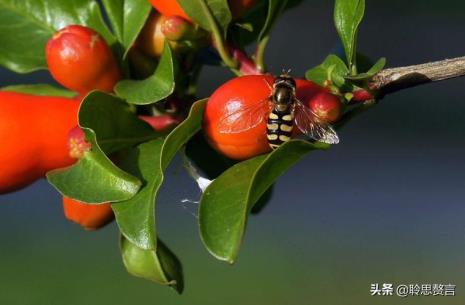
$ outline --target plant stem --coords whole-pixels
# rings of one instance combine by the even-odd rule
[[[216,21],[207,5],[204,0],[199,1],[206,16],[209,24],[211,28],[212,36],[213,34],[214,45],[218,52],[222,60],[229,68],[234,69],[238,68],[238,64],[236,60],[234,60],[225,46],[223,36],[220,30]]]
[[[381,96],[408,88],[432,82],[434,82],[465,76],[465,57],[458,57],[460,58],[448,59],[424,64],[402,67],[386,69],[381,71],[373,77],[369,84],[369,90],[378,91]]]
[[[238,69],[230,68],[230,69],[237,77],[245,75]]]
[[[255,62],[257,67],[260,72],[264,73],[266,70],[264,57],[266,48],[269,41],[269,36],[267,36],[263,38],[258,44],[255,56]]]

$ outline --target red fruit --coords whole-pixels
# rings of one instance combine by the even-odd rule
[[[77,125],[77,115],[79,103],[73,99],[58,97],[37,96],[13,92],[0,91],[0,137],[2,144],[0,151],[0,193],[5,193],[20,189],[42,177],[50,170],[71,165],[75,162],[69,155],[67,144],[68,131]]]
[[[324,122],[331,123],[337,122],[340,118],[342,114],[342,105],[340,99],[336,96],[327,91],[328,90],[312,82],[298,79],[296,80],[298,89],[297,92],[297,98],[301,101],[305,103],[314,113],[318,115],[319,119]]]
[[[205,109],[203,121],[203,127],[207,140],[211,146],[224,155],[232,159],[243,160],[268,152],[271,150],[268,144],[266,128],[266,119],[254,127],[238,133],[221,133],[219,130],[220,119],[242,108],[248,107],[262,101],[266,105],[265,101],[272,93],[271,87],[275,78],[269,75],[248,75],[235,78],[227,82],[217,89],[210,98]],[[340,114],[340,104],[339,99],[314,83],[304,80],[296,80],[297,86],[297,98],[308,106],[319,111],[323,119],[335,119],[336,115]],[[339,111],[338,112],[331,108],[327,108],[319,109],[320,105],[336,107]],[[247,120],[247,117],[238,118],[234,118],[234,122]],[[319,110],[325,110],[325,113]]]
[[[342,107],[341,103],[339,99],[333,95],[329,94],[324,94],[320,94],[316,95],[314,99],[311,100],[309,106],[318,117],[321,121],[326,122],[331,124],[336,122],[340,119],[342,112]]]
[[[91,144],[86,141],[84,132],[83,131],[79,126],[75,126],[75,127],[71,129],[68,135],[68,143],[69,154],[71,158],[77,159],[81,159],[86,151],[89,151],[91,148]]]
[[[371,100],[375,99],[374,98],[373,94],[368,91],[364,89],[360,89],[353,92],[353,96],[352,101],[357,102],[363,102]]]
[[[96,205],[87,204],[67,197],[63,197],[63,205],[65,217],[69,220],[81,225],[84,229],[89,230],[95,230],[100,228],[111,222],[114,218],[113,212],[109,203],[107,203]]]
[[[177,41],[182,40],[190,37],[186,37],[194,30],[192,30],[193,24],[183,18],[178,16],[170,16],[163,19],[165,19],[161,26],[161,31],[165,37],[169,40],[173,41]]]
[[[178,53],[191,50],[196,49],[208,43],[208,36],[207,32],[195,26],[190,22],[181,17],[175,16],[168,16],[162,15],[155,11],[153,11],[141,31],[136,43],[138,48],[147,55],[158,58],[162,55],[164,48],[165,42],[168,42],[172,50]]]
[[[176,0],[150,0],[150,2],[154,8],[164,16],[177,16],[185,18],[187,20],[192,21],[190,17],[183,10]],[[228,3],[230,7],[233,18],[234,20],[240,17],[246,12],[254,6],[257,1],[255,0],[229,0]]]
[[[207,140],[211,146],[224,155],[232,159],[242,160],[250,158],[270,151],[266,134],[266,122],[264,120],[258,125],[248,130],[238,133],[220,133],[218,127],[220,118],[238,109],[247,107],[261,101],[263,101],[271,95],[271,91],[270,87],[273,82],[273,77],[269,75],[248,75],[235,78],[227,82],[217,89],[210,98],[205,109],[203,121],[203,128]],[[245,118],[237,118],[238,121]]]
[[[46,56],[49,69],[54,79],[65,87],[81,94],[85,94],[93,90],[101,90],[107,92],[111,92],[114,86],[122,77],[120,69],[111,49],[102,37],[95,31],[87,27],[76,25],[72,25],[66,27],[55,33],[46,46]]]
[[[139,116],[140,119],[146,122],[151,125],[154,130],[157,131],[161,132],[166,130],[179,124],[182,121],[178,118],[174,117],[170,115],[161,115],[157,116]]]
[[[137,40],[137,46],[146,54],[157,58],[161,56],[163,52],[164,46],[166,39],[162,31],[162,26],[166,18],[166,17],[155,12],[152,12],[149,18],[141,31]]]

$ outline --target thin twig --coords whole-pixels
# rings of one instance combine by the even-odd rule
[[[265,51],[269,41],[269,36],[267,36],[263,38],[258,44],[255,56],[255,62],[257,67],[259,71],[263,73],[266,71],[265,62],[264,55],[265,57]]]
[[[381,96],[386,94],[395,92],[404,89],[427,83],[445,80],[465,76],[465,57],[460,57],[458,58],[450,59],[418,65],[387,69],[383,70],[374,76],[369,85],[370,89],[378,92]]]

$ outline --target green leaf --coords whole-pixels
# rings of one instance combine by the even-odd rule
[[[254,26],[252,23],[235,23],[235,27],[236,26],[246,31],[251,33],[253,32],[255,27]]]
[[[155,103],[167,97],[173,93],[175,86],[175,63],[172,52],[167,43],[165,45],[163,53],[157,68],[153,75],[146,79],[141,81],[133,80],[124,80],[118,83],[115,88],[116,94],[130,103],[138,105],[145,105]]]
[[[34,84],[30,85],[13,85],[0,88],[1,91],[10,91],[41,96],[47,96],[64,97],[71,98],[76,97],[77,93],[58,87],[53,86],[48,84]]]
[[[358,29],[363,18],[365,10],[365,0],[336,0],[334,14],[334,19],[336,28],[344,47],[348,64],[351,69],[355,66],[356,44]]]
[[[370,79],[384,68],[386,64],[386,58],[380,58],[367,72],[351,76],[350,75],[345,77],[347,79],[355,81],[361,81],[365,80]]]
[[[200,130],[202,120],[205,101],[199,101],[192,106],[191,111],[187,119],[185,120],[170,133],[165,140],[159,139],[141,145],[136,149],[129,153],[127,159],[122,161],[121,167],[140,179],[144,181],[144,185],[138,194],[128,200],[112,205],[121,233],[129,240],[140,248],[145,249],[156,249],[156,236],[154,212],[156,197],[164,179],[164,172],[172,159],[180,148],[194,135]]]
[[[122,149],[131,147],[139,143],[158,137],[149,125],[138,119],[136,115],[130,111],[129,106],[121,100],[111,95],[96,91],[88,95],[82,103],[79,113],[80,125],[86,134],[86,138],[92,145],[92,149],[84,154],[83,158],[73,166],[63,169],[56,170],[48,173],[47,177],[50,183],[56,187],[63,195],[90,203],[117,202],[130,199],[139,191],[141,184],[140,180],[115,166],[106,155]]]
[[[270,32],[273,25],[280,15],[283,12],[287,5],[288,0],[268,0],[268,8],[267,17],[264,26],[261,31],[258,39],[261,41],[267,37],[268,37]]]
[[[79,115],[79,122],[80,126],[93,130],[96,134],[98,144],[105,154],[109,155],[115,152],[161,136],[155,132],[151,126],[137,117],[133,112],[131,107],[126,103],[117,97],[101,92],[95,91],[86,97],[80,108]]]
[[[142,144],[128,153],[124,160],[120,163],[120,167],[129,173],[137,177],[143,182],[143,186],[139,192],[129,200],[113,204],[112,207],[115,214],[118,225],[122,234],[134,244],[143,249],[156,249],[155,218],[154,213],[156,192],[161,185],[162,179],[162,173],[160,167],[160,154],[164,140],[162,139],[157,139],[146,143]]]
[[[318,143],[314,144],[300,140],[292,140],[269,154],[256,157],[237,164],[229,169],[211,183],[201,198],[199,214],[199,221],[201,238],[210,253],[218,259],[232,263],[236,260],[246,227],[248,215],[252,208],[277,178],[309,152],[313,150],[329,148],[329,145]]]
[[[103,21],[99,7],[97,2],[92,0],[68,0],[64,1],[56,0],[52,1],[40,0],[0,0],[0,65],[19,73],[26,73],[46,68],[45,53],[45,45],[49,38],[58,30],[68,25],[77,24],[89,26],[99,32],[110,44],[114,39]]]
[[[204,29],[211,32],[213,30],[212,28],[211,17],[213,20],[222,30],[223,34],[225,34],[230,23],[232,19],[231,13],[228,4],[227,0],[177,0],[177,1],[185,12],[190,17]]]
[[[168,249],[165,244],[158,239],[158,246],[156,250],[148,250],[140,249],[122,236],[120,237],[120,246],[124,265],[129,273],[135,276],[150,280],[163,285],[167,285],[175,289],[178,293],[182,293],[183,289],[183,277],[182,266],[179,260],[172,251]]]
[[[386,58],[383,57],[378,60],[366,73],[370,75],[374,75],[379,72],[385,67],[386,63]]]
[[[84,129],[86,135],[86,139],[92,144],[92,149],[84,154],[83,158],[78,161],[75,165],[67,168],[54,170],[47,173],[47,179],[62,195],[88,203],[99,204],[107,202],[116,202],[129,199],[137,193],[141,185],[139,180],[123,171],[114,165],[99,148],[97,143],[95,133],[89,129]]]
[[[136,39],[144,25],[149,15],[152,8],[148,0],[101,0],[106,11],[114,32],[119,42],[121,43],[125,50],[125,56]]]
[[[340,87],[344,84],[344,78],[349,72],[349,70],[344,62],[337,56],[331,54],[325,59],[323,63],[316,67],[311,69],[306,72],[306,78],[322,86],[326,80],[330,79],[335,82],[336,85]]]

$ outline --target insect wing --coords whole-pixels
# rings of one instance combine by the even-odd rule
[[[237,110],[230,113],[221,118],[218,125],[218,129],[220,133],[238,133],[246,131],[255,127],[264,121],[267,115],[270,111],[272,106],[270,98],[268,98],[261,101],[248,106]]]
[[[329,144],[339,144],[339,138],[337,134],[333,128],[328,124],[322,122],[318,120],[318,116],[309,108],[299,101],[297,99],[294,104],[294,108],[295,122],[296,126],[309,138],[317,141]]]

